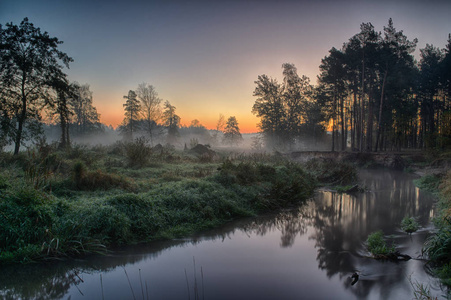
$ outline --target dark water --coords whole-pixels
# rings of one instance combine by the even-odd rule
[[[420,259],[422,243],[432,228],[430,222],[434,214],[434,199],[415,188],[410,175],[393,171],[360,171],[361,183],[370,191],[353,196],[323,191],[318,192],[315,199],[298,208],[230,223],[223,227],[189,239],[155,243],[151,245],[123,249],[105,257],[93,257],[82,260],[35,266],[17,266],[13,268],[3,268],[0,277],[0,298],[14,299],[143,299],[184,299],[217,299],[410,299],[414,297],[412,283],[419,282],[430,288],[433,295],[443,295],[438,280],[428,275],[425,269],[425,262]],[[399,246],[399,250],[415,259],[400,262],[380,261],[369,258],[364,243],[368,234],[380,229]],[[411,236],[400,231],[399,224],[405,215],[417,217],[423,228]],[[355,272],[360,273],[359,281],[352,286],[350,276]]]

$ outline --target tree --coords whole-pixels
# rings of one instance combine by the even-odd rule
[[[306,115],[305,113],[307,104],[311,99],[313,88],[310,84],[309,78],[305,76],[300,77],[294,64],[286,63],[282,65],[284,77],[283,84],[279,84],[275,79],[270,78],[266,75],[260,75],[255,83],[257,86],[254,91],[254,96],[258,97],[255,101],[252,112],[262,119],[259,125],[265,139],[265,143],[267,147],[278,147],[286,145],[292,146],[296,140],[300,138],[303,125],[306,121]]]
[[[133,135],[137,130],[139,117],[139,113],[141,109],[140,104],[137,98],[137,94],[132,90],[130,90],[127,95],[122,97],[127,100],[123,105],[125,113],[124,114],[125,116],[122,125],[122,132],[126,140],[133,141]]]
[[[74,86],[72,86],[65,80],[59,80],[53,84],[56,95],[54,102],[54,109],[52,113],[57,116],[61,129],[61,137],[59,147],[61,148],[65,148],[70,146],[70,138],[69,131],[70,117],[74,114],[69,100],[74,94]]]
[[[375,151],[382,147],[384,143],[384,132],[392,128],[393,122],[393,110],[401,110],[406,111],[404,107],[400,108],[397,104],[404,102],[402,100],[414,84],[413,80],[415,71],[413,53],[416,47],[417,39],[409,41],[402,31],[397,31],[394,27],[391,17],[388,22],[388,26],[384,27],[384,37],[381,41],[381,45],[379,50],[378,69],[380,86],[379,91],[380,95],[377,127]]]
[[[9,104],[3,107],[9,110],[9,117],[18,124],[10,132],[15,143],[14,154],[19,153],[21,143],[25,137],[24,132],[27,126],[27,131],[34,130],[37,123],[27,121],[39,121],[41,109],[48,105],[51,100],[50,91],[54,82],[65,77],[60,61],[68,68],[73,59],[57,48],[62,42],[55,37],[50,37],[47,31],[43,33],[25,18],[18,26],[8,22],[4,30],[0,25],[0,80],[3,97]]]
[[[166,101],[164,105],[165,111],[164,109],[163,115],[164,125],[167,127],[168,133],[167,139],[168,143],[174,143],[178,136],[179,136],[178,129],[181,120],[179,116],[175,114],[176,107],[172,105],[171,105],[169,101]]]
[[[99,129],[100,115],[97,111],[93,104],[93,93],[90,89],[90,86],[87,84],[80,85],[77,81],[71,84],[74,91],[71,100],[71,104],[73,107],[74,117],[72,122],[75,128],[75,132],[79,135],[84,135]]]
[[[224,143],[226,143],[232,145],[237,145],[242,142],[243,139],[238,125],[239,125],[235,116],[232,116],[228,118],[224,132]]]
[[[335,151],[335,144],[338,134],[338,124],[341,123],[341,150],[345,150],[346,146],[346,136],[345,132],[347,131],[345,119],[345,107],[344,103],[347,95],[346,90],[346,72],[344,64],[344,53],[333,47],[329,52],[329,55],[322,59],[320,67],[321,73],[319,77],[319,81],[321,84],[321,92],[325,100],[327,115],[332,121],[332,151]]]
[[[200,122],[199,120],[195,119],[191,121],[190,127],[203,127]]]
[[[254,91],[253,95],[257,97],[252,109],[252,113],[261,118],[260,124],[258,125],[264,136],[266,145],[272,147],[284,143],[286,134],[286,122],[285,124],[286,114],[281,94],[282,87],[276,80],[265,75],[259,75],[258,80],[254,82],[257,85]]]
[[[153,145],[154,132],[157,127],[157,124],[161,117],[161,108],[160,104],[162,100],[158,96],[158,94],[153,86],[146,83],[142,83],[138,85],[137,91],[137,96],[140,101],[141,107],[141,112],[142,118],[144,122],[145,130],[149,136],[151,145]]]
[[[223,114],[219,114],[219,116],[218,120],[216,124],[215,131],[213,134],[213,142],[216,143],[218,142],[218,138],[219,132],[222,132],[225,126],[225,119]]]

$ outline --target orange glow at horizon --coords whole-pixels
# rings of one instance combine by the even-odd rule
[[[112,110],[110,105],[106,105],[101,102],[96,103],[94,98],[94,107],[95,105],[100,116],[100,122],[108,126],[110,125],[115,129],[122,123],[124,116],[124,112],[122,106],[120,109]],[[202,114],[203,116],[196,114],[195,115],[190,112],[177,111],[177,113],[181,118],[181,125],[186,126],[190,126],[192,120],[196,119],[199,120],[200,124],[204,126],[208,129],[215,129],[220,115],[215,113],[209,114]],[[255,117],[252,113],[241,112],[229,115],[224,113],[225,122],[231,116],[235,116],[238,121],[241,134],[242,133],[254,133],[258,132],[257,124],[259,123],[259,118]]]

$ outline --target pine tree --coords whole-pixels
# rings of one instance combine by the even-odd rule
[[[129,141],[133,141],[133,134],[138,130],[138,126],[139,114],[141,109],[139,101],[136,94],[133,90],[129,90],[129,94],[123,97],[127,101],[123,104],[125,112],[125,117],[122,124],[122,133],[124,134],[124,138]]]

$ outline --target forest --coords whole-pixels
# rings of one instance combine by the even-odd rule
[[[428,44],[420,52],[421,59],[418,63],[413,56],[418,40],[410,40],[400,31],[396,30],[391,19],[382,32],[377,32],[371,23],[362,23],[359,33],[353,36],[339,48],[331,48],[328,55],[323,58],[319,67],[320,73],[317,86],[311,85],[308,77],[298,75],[296,67],[288,63],[282,65],[283,75],[283,83],[266,75],[259,75],[254,93],[257,99],[251,111],[261,118],[260,129],[264,134],[268,144],[276,144],[295,145],[296,141],[311,137],[317,139],[327,130],[331,132],[330,142],[331,150],[349,150],[362,152],[373,151],[392,151],[406,149],[444,148],[449,147],[451,140],[451,102],[451,35],[444,50]]]
[[[401,30],[396,30],[391,19],[379,33],[370,22],[361,24],[360,30],[339,48],[332,47],[319,66],[320,74],[317,79],[317,85],[313,85],[308,77],[299,74],[293,63],[282,63],[282,82],[265,74],[256,77],[254,95],[256,99],[251,112],[261,119],[258,125],[260,135],[253,140],[256,149],[297,150],[300,144],[310,141],[326,143],[331,151],[341,151],[348,150],[362,152],[433,148],[444,149],[451,144],[451,107],[450,100],[451,86],[451,37],[445,48],[441,49],[428,44],[420,52],[420,61],[416,60],[414,54],[418,41],[408,39]],[[71,144],[71,137],[86,137],[95,134],[102,134],[111,129],[100,123],[100,115],[93,104],[93,94],[89,85],[70,82],[64,70],[74,60],[57,48],[62,42],[36,27],[25,18],[19,26],[9,23],[1,27],[0,112],[0,146],[14,145],[14,153],[18,154],[21,146],[28,140],[37,140],[43,133],[43,124],[55,132],[54,126],[59,128],[59,144],[63,149]],[[188,128],[180,125],[181,118],[176,112],[176,107],[158,97],[155,86],[142,82],[123,97],[124,120],[116,129],[124,141],[130,141],[142,135],[151,143],[186,145],[186,140],[180,141],[180,134],[194,132],[194,137],[187,140],[195,144],[199,139],[206,144],[218,144],[238,145],[242,140],[237,119],[233,115],[226,120],[221,113],[215,128],[206,129],[196,118]]]

